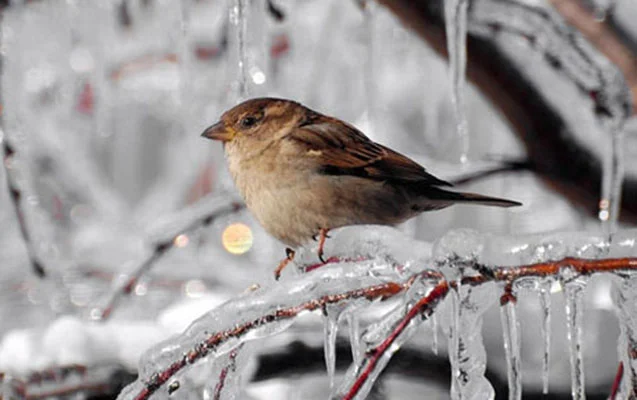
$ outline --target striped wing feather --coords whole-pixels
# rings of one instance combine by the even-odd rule
[[[407,157],[371,140],[354,127],[337,119],[322,116],[312,119],[310,123],[304,124],[289,135],[290,138],[313,153],[320,161],[323,173],[337,175],[349,175],[368,178],[375,180],[402,183],[421,183],[436,186],[452,186],[447,182],[441,180],[426,172],[425,168]]]

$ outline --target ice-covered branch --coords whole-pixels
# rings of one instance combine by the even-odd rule
[[[564,234],[540,237],[499,238],[468,231],[457,231],[449,234],[436,243],[431,257],[420,260],[411,255],[412,261],[398,263],[389,256],[405,246],[397,236],[387,241],[391,248],[382,247],[367,233],[366,243],[357,245],[339,240],[337,231],[327,250],[335,254],[326,266],[314,266],[310,271],[232,300],[198,320],[179,337],[158,345],[142,358],[140,379],[120,395],[122,399],[146,399],[166,385],[179,386],[172,383],[191,365],[207,357],[226,354],[247,341],[274,335],[289,327],[298,316],[307,311],[321,310],[329,317],[334,310],[341,312],[358,300],[393,299],[394,307],[364,330],[351,344],[361,348],[352,350],[358,355],[333,397],[347,399],[364,398],[392,356],[434,312],[450,311],[436,308],[450,293],[454,293],[456,322],[451,323],[450,357],[456,381],[452,390],[453,398],[489,398],[494,390],[485,378],[486,360],[480,330],[483,314],[499,297],[508,349],[514,398],[520,398],[522,391],[521,382],[519,329],[515,309],[517,291],[530,289],[542,292],[549,280],[560,281],[565,288],[571,337],[573,390],[582,394],[584,389],[580,339],[582,307],[575,292],[582,294],[588,276],[598,273],[611,273],[624,278],[637,270],[633,236],[635,232],[627,230],[616,236],[613,243],[604,242],[603,236]],[[626,322],[627,346],[619,351],[628,357],[633,353],[631,320]],[[627,368],[623,383],[634,381],[633,369]],[[338,249],[351,249],[354,254],[344,255]],[[619,291],[626,297],[630,291]],[[338,314],[330,316],[338,322]]]
[[[196,362],[212,354],[217,356],[233,350],[244,341],[274,335],[289,327],[297,316],[305,312],[319,310],[331,305],[361,299],[370,301],[390,298],[403,291],[406,287],[407,282],[388,280],[392,274],[393,268],[386,264],[382,276],[371,276],[367,273],[373,268],[369,263],[351,264],[345,263],[318,270],[294,280],[285,281],[271,287],[246,294],[226,303],[195,321],[181,337],[163,342],[148,351],[141,361],[140,379],[120,394],[120,399],[146,399],[162,388],[179,373]]]

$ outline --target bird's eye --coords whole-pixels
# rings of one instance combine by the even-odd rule
[[[243,128],[249,128],[255,125],[258,121],[258,120],[256,117],[252,116],[247,116],[243,118],[240,123]]]

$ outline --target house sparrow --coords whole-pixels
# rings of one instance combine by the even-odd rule
[[[371,140],[353,126],[338,119],[321,114],[293,101],[273,98],[256,98],[244,102],[225,112],[220,121],[205,130],[201,136],[223,142],[230,173],[247,206],[265,229],[273,236],[294,249],[320,234],[318,256],[323,261],[323,246],[329,230],[349,225],[369,224],[396,225],[425,211],[441,209],[456,203],[469,203],[503,207],[520,206],[519,202],[469,193],[453,192],[442,188],[452,185],[426,172],[425,168],[407,157]],[[275,272],[277,279],[281,271],[294,256],[294,251],[288,247],[286,256]]]

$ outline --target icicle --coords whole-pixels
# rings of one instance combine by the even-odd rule
[[[248,0],[233,0],[233,4],[230,10],[229,20],[236,30],[236,36],[238,55],[238,61],[237,65],[238,69],[237,93],[240,101],[247,98],[249,95],[248,84],[248,68],[247,63],[248,61],[246,45],[247,35],[247,26],[248,10],[249,4]]]
[[[432,352],[436,355],[438,355],[439,344],[438,339],[438,318],[436,313],[434,313],[431,317],[432,342]]]
[[[369,132],[373,132],[377,129],[376,122],[376,109],[375,104],[376,92],[375,88],[376,84],[375,75],[375,37],[374,32],[376,8],[376,0],[366,0],[364,3],[364,21],[366,40],[366,61],[364,67],[364,78],[366,105],[365,115],[368,126],[367,129]]]
[[[179,55],[179,98],[181,110],[180,111],[182,121],[182,128],[185,132],[189,122],[191,121],[188,111],[190,110],[189,97],[190,89],[188,84],[189,78],[194,75],[191,73],[193,58],[190,49],[188,37],[190,22],[190,5],[191,0],[180,0],[180,32],[177,40]]]
[[[495,283],[490,283],[480,287],[460,286],[450,305],[452,309],[450,313],[452,318],[449,322],[449,356],[452,369],[452,380],[451,399],[473,400],[493,399],[495,395],[493,388],[484,375],[486,370],[486,355],[482,335],[483,314],[496,300]]]
[[[627,276],[617,276],[613,284],[613,300],[616,306],[616,310],[620,325],[621,331],[618,341],[618,353],[619,359],[623,364],[623,373],[619,390],[615,399],[624,399],[633,398],[637,388],[637,358],[633,357],[637,349],[637,320],[635,317],[637,314],[637,292],[635,289],[637,286],[637,275],[632,273]]]
[[[360,324],[360,320],[355,312],[351,311],[347,313],[347,318],[350,344],[353,358],[353,363],[357,365],[360,363],[362,355],[361,339]]]
[[[540,295],[540,304],[542,311],[542,320],[541,331],[543,342],[542,371],[543,394],[546,395],[549,391],[549,376],[550,354],[551,317],[551,292],[552,280],[548,280],[541,283],[539,295]]]
[[[447,41],[447,49],[449,56],[450,71],[452,88],[451,95],[451,100],[453,105],[457,132],[461,145],[460,160],[462,163],[466,163],[468,159],[469,143],[468,124],[465,109],[465,93],[466,79],[465,73],[466,67],[466,44],[467,14],[468,0],[445,0],[445,25]]]
[[[566,301],[567,335],[569,342],[572,388],[572,398],[575,400],[585,400],[585,393],[584,370],[582,351],[582,317],[584,285],[582,282],[571,282],[564,285],[564,289]]]
[[[509,399],[522,399],[522,379],[520,353],[520,335],[519,322],[516,311],[516,306],[514,301],[510,301],[500,307],[502,327],[503,331],[504,346],[507,362],[507,368],[509,395]]]
[[[611,235],[616,232],[618,218],[620,209],[622,185],[624,177],[623,154],[624,133],[619,123],[611,123],[611,143],[609,153],[604,160],[602,190],[602,196],[599,206],[599,218],[602,222],[603,231],[605,235]]]
[[[460,374],[459,371],[458,361],[459,341],[458,329],[460,316],[459,305],[459,295],[457,291],[453,289],[448,296],[449,300],[451,320],[449,325],[447,337],[448,337],[448,351],[451,370],[451,396],[454,400],[462,398],[460,392],[460,384],[458,380]]]
[[[330,391],[331,393],[334,386],[334,382],[336,358],[336,342],[338,330],[338,324],[339,312],[332,310],[328,310],[327,307],[324,311],[324,355],[325,359]]]

